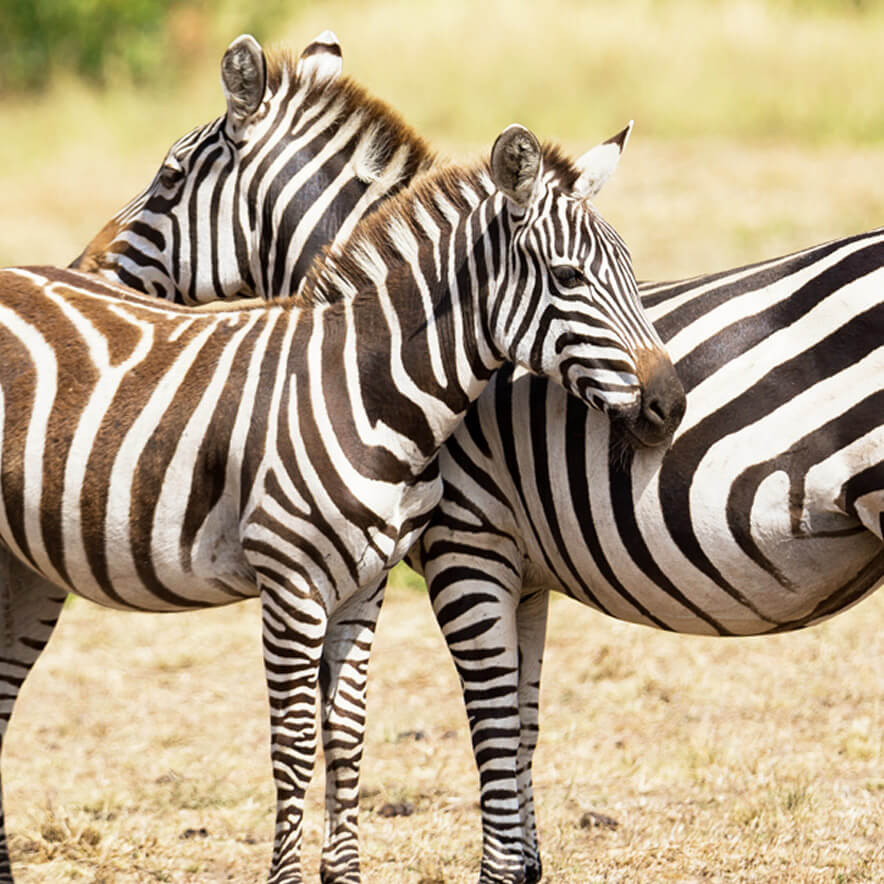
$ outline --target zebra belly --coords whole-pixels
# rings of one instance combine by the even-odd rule
[[[72,543],[68,544],[62,567],[57,566],[62,560],[55,556],[51,562],[46,556],[31,558],[17,549],[14,538],[4,532],[2,540],[26,564],[61,588],[101,605],[118,609],[169,612],[224,605],[257,595],[254,573],[246,561],[238,534],[215,530],[218,526],[208,519],[191,548],[184,553],[179,544],[164,544],[159,536],[152,545],[150,556],[138,558],[134,555],[130,537],[120,534],[105,541],[100,557],[87,556]],[[95,565],[99,560],[107,563],[104,569]]]
[[[193,470],[195,442],[183,436],[179,445],[185,467],[171,466],[157,476],[146,469],[126,475],[124,482],[105,482],[98,493],[90,494],[90,470],[75,470],[78,455],[72,446],[64,460],[62,475],[79,477],[69,490],[51,472],[37,480],[43,457],[26,457],[20,469],[4,463],[3,486],[21,489],[20,508],[7,498],[0,517],[0,536],[10,551],[26,564],[58,586],[97,603],[121,609],[174,611],[222,605],[257,594],[254,575],[243,554],[235,492],[227,489],[205,515],[193,516],[191,497],[200,472]],[[65,493],[52,493],[51,482]]]
[[[716,521],[697,511],[687,514],[693,521],[697,550],[682,548],[667,530],[659,500],[651,492],[637,501],[634,521],[627,526],[607,493],[606,483],[593,483],[590,490],[591,510],[575,512],[572,497],[557,502],[557,528],[566,543],[553,543],[538,530],[536,518],[530,528],[524,524],[520,533],[526,546],[525,589],[551,587],[619,619],[684,633],[751,635],[778,629],[796,629],[828,617],[862,598],[884,579],[881,542],[847,516],[825,520],[833,534],[794,533],[787,507],[771,507],[755,513],[751,524],[755,547],[750,557]],[[774,496],[783,489],[767,488],[763,494]]]
[[[620,618],[687,633],[749,635],[782,628],[797,628],[819,619],[813,613],[828,600],[843,594],[844,604],[826,612],[826,617],[856,600],[846,589],[881,551],[880,541],[852,518],[831,508],[814,510],[797,521],[790,503],[791,483],[784,473],[774,473],[759,485],[746,512],[738,519],[728,511],[728,490],[735,474],[718,463],[711,465],[708,474],[694,479],[688,511],[671,512],[659,484],[659,454],[632,465],[630,503],[616,500],[627,478],[613,474],[612,482],[590,482],[587,494],[599,547],[594,555],[584,543],[571,546],[572,567],[556,567],[565,591],[579,598],[598,598],[598,606]],[[576,513],[563,503],[559,508],[564,536],[577,536],[589,513]]]

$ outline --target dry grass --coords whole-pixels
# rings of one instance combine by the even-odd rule
[[[870,882],[884,880],[884,596],[879,595],[821,627],[789,636],[746,640],[720,640],[666,635],[608,620],[561,598],[553,601],[542,706],[543,727],[535,774],[547,880],[561,884],[648,882]],[[127,615],[76,602],[66,609],[57,634],[23,691],[4,751],[5,802],[17,879],[23,882],[260,882],[269,860],[273,805],[257,608],[253,604],[191,615]],[[392,591],[383,612],[373,661],[362,811],[364,879],[369,884],[463,884],[476,878],[480,848],[476,782],[457,682],[423,594],[403,587]],[[308,879],[315,878],[321,834],[321,784],[318,777],[309,797],[305,856]],[[413,815],[388,818],[378,813],[385,803],[412,803]]]

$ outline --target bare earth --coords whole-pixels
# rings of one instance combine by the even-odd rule
[[[794,635],[748,640],[720,640],[668,635],[612,621],[561,598],[553,601],[543,697],[543,728],[535,768],[546,881],[555,882],[851,882],[884,880],[884,593],[823,625]],[[270,861],[273,803],[257,607],[253,603],[189,615],[120,614],[77,601],[68,606],[49,648],[23,690],[4,749],[4,786],[14,868],[20,882],[260,882]],[[364,881],[421,884],[476,881],[480,851],[476,782],[457,682],[423,593],[400,586],[387,597],[373,659],[362,815]],[[305,854],[307,879],[316,881],[321,830],[321,775],[317,777],[308,802]]]

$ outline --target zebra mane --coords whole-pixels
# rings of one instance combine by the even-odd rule
[[[408,159],[402,170],[401,180],[408,181],[417,174],[430,168],[436,160],[436,155],[429,145],[401,116],[392,106],[369,93],[364,87],[348,76],[342,76],[321,82],[307,92],[303,104],[308,107],[313,101],[321,99],[338,107],[338,116],[342,121],[357,113],[362,113],[361,129],[371,136],[353,159],[359,178],[364,181],[372,181],[375,176],[373,170],[385,168],[395,152],[404,146],[408,148]],[[298,56],[286,47],[269,51],[266,56],[267,68],[267,87],[273,95],[286,88],[293,95],[303,85],[297,73]]]
[[[408,230],[419,242],[427,236],[420,218],[429,218],[441,229],[451,224],[439,204],[439,196],[459,214],[465,215],[480,201],[493,193],[496,189],[490,173],[490,162],[486,159],[470,167],[451,165],[439,168],[419,177],[408,187],[386,201],[357,225],[345,243],[326,246],[314,261],[299,292],[291,299],[295,305],[306,307],[350,299],[373,282],[367,266],[379,261],[392,268],[403,260],[395,244],[398,231]],[[579,170],[556,144],[545,144],[542,149],[544,179],[564,190],[571,190],[580,175]]]

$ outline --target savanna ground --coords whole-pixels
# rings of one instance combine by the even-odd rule
[[[636,130],[617,176],[598,203],[631,245],[639,278],[674,278],[771,256],[884,223],[883,12],[874,4],[636,0],[591,4],[552,0],[537,10],[492,0],[480,6],[434,0],[419,7],[383,0],[369,9],[343,2],[312,6],[271,39],[297,48],[327,26],[339,33],[347,72],[394,105],[445,154],[462,157],[488,148],[496,132],[515,119],[579,152],[636,117]],[[871,882],[884,880],[884,594],[821,626],[785,637],[729,641],[664,635],[608,620],[561,598],[552,605],[535,776],[546,877],[551,882]],[[5,807],[17,879],[26,882],[261,882],[269,861],[273,807],[257,607],[252,605],[174,617],[118,614],[77,601],[68,606],[52,643],[25,686],[3,749]],[[67,263],[118,207],[149,180],[172,139],[223,110],[216,67],[231,32],[216,45],[203,36],[198,17],[178,23],[198,64],[180,83],[148,92],[123,85],[99,93],[60,77],[40,96],[0,97],[0,263]],[[473,882],[480,862],[477,786],[456,679],[422,593],[399,572],[384,609],[372,663],[361,823],[365,882],[423,884]],[[305,856],[308,879],[316,880],[323,797],[319,773],[309,796]]]

